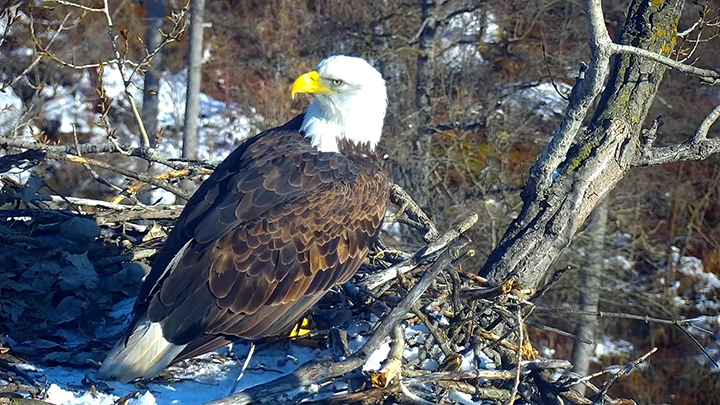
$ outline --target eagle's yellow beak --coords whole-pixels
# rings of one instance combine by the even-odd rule
[[[335,91],[320,84],[320,77],[317,71],[312,71],[298,77],[293,84],[291,91],[291,97],[294,101],[296,93],[307,93],[311,94],[324,93],[335,93]]]

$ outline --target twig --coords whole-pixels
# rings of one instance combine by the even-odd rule
[[[542,305],[535,305],[536,310],[551,312],[559,314],[570,314],[588,316],[595,316],[601,318],[616,318],[638,320],[647,323],[651,322],[654,323],[672,325],[684,325],[689,324],[697,320],[699,318],[684,319],[678,320],[657,318],[646,315],[639,315],[624,313],[597,311],[587,311],[564,308],[559,308]]]
[[[431,334],[437,340],[440,347],[444,354],[448,356],[456,352],[450,346],[451,344],[448,338],[444,332],[440,330],[428,319],[426,315],[422,313],[420,307],[416,304],[412,309],[412,311],[425,326],[427,327]]]
[[[561,278],[565,273],[572,268],[568,265],[567,267],[561,268],[555,271],[552,276],[550,280],[541,288],[534,294],[528,298],[528,301],[534,301],[539,298],[543,296],[551,288],[558,283]]]
[[[356,284],[360,287],[371,291],[396,278],[399,272],[404,274],[415,269],[421,264],[432,258],[440,251],[444,249],[472,226],[476,222],[478,218],[477,214],[473,214],[457,226],[443,234],[427,246],[417,251],[412,258],[373,274],[369,275]]]
[[[434,241],[439,235],[437,229],[433,223],[417,204],[407,193],[403,188],[395,184],[391,185],[390,200],[399,207],[401,207],[394,216],[398,217],[404,213],[406,213],[410,219],[423,226],[420,230],[424,232],[424,238],[427,243]]]
[[[591,341],[566,331],[546,325],[534,322],[526,322],[526,325],[545,331],[556,334],[561,336],[570,338],[576,341],[581,342],[589,345],[594,343]]]
[[[437,372],[427,372],[408,370],[404,370],[403,374],[408,376],[402,379],[409,385],[419,385],[433,382],[434,381],[455,381],[483,379],[508,381],[515,379],[515,372],[507,370],[481,370],[459,371]]]
[[[80,9],[89,12],[99,13],[103,13],[105,9],[99,8],[94,8],[83,5],[65,0],[51,0],[53,1],[60,4]]]
[[[715,359],[704,347],[692,334],[683,327],[679,325],[676,325],[682,332],[690,338],[693,342],[713,364],[716,368],[720,368],[720,365]]]
[[[107,225],[134,220],[149,220],[172,219],[177,219],[184,208],[184,206],[176,205],[157,205],[155,206],[146,206],[141,209],[118,212],[98,212],[94,214],[97,221],[98,225],[102,226]]]
[[[44,55],[40,52],[38,52],[38,56],[17,76],[13,80],[6,84],[2,86],[3,90],[6,87],[11,87],[13,86],[30,72],[41,60]],[[69,18],[71,14],[69,12],[64,18],[58,28],[45,46],[45,49],[49,49],[55,41],[61,32],[67,28],[64,25]],[[39,45],[38,48],[43,49]],[[35,44],[39,43],[37,40]]]
[[[123,190],[98,174],[90,165],[84,164],[85,169],[89,172],[94,179],[101,184],[113,189],[118,192],[122,192]],[[73,139],[75,147],[78,152],[78,156],[82,156],[80,152],[79,144],[75,125],[73,123]],[[135,203],[139,203],[139,201],[132,196],[130,196],[131,200]]]
[[[409,390],[401,380],[398,384],[400,391],[404,396],[402,403],[406,403],[414,405],[432,405],[436,403],[428,401],[420,397],[416,394]]]
[[[143,205],[126,205],[113,203],[100,200],[90,199],[86,198],[72,197],[68,197],[56,195],[48,195],[50,201],[57,202],[68,202],[77,205],[81,205],[105,208],[114,210],[119,211],[123,211],[137,209],[143,207]]]
[[[229,395],[231,395],[236,391],[237,387],[245,372],[254,353],[256,347],[254,342],[251,340],[249,350],[240,372],[237,377],[230,391]]]
[[[207,161],[181,159],[163,155],[153,149],[142,147],[131,147],[128,145],[120,145],[119,149],[115,144],[94,145],[96,144],[80,144],[76,146],[47,145],[37,142],[13,138],[0,137],[0,147],[4,148],[13,147],[24,149],[37,150],[51,152],[57,155],[66,154],[76,155],[105,154],[121,154],[139,158],[154,163],[159,163],[177,170],[194,167],[199,167],[209,169],[214,169],[218,164]]]
[[[507,403],[508,405],[512,405],[515,401],[518,392],[520,381],[521,376],[523,345],[523,320],[520,307],[516,313],[516,318],[518,334],[517,364],[514,382],[510,398]]]
[[[76,163],[86,164],[115,172],[124,176],[132,178],[161,188],[187,200],[191,197],[192,194],[163,180],[159,180],[152,176],[136,172],[103,162],[73,155],[56,156],[55,160],[63,160]],[[193,174],[188,170],[187,175]]]
[[[595,401],[594,404],[602,404],[604,397],[607,393],[611,386],[622,376],[629,374],[650,356],[655,353],[658,349],[655,347],[645,354],[639,358],[632,362],[627,364],[623,369],[613,375],[603,386],[598,396],[598,400]]]

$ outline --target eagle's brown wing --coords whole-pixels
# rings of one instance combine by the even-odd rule
[[[335,153],[319,153],[296,131],[278,131],[258,137],[234,152],[206,181],[189,202],[141,291],[136,312],[146,310],[150,321],[161,323],[164,338],[175,344],[188,344],[181,357],[188,357],[213,346],[212,341],[228,335],[249,338],[276,335],[286,330],[331,287],[350,278],[362,263],[383,221],[389,186],[374,157],[357,155],[356,159]]]

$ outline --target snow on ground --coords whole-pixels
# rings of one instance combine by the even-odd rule
[[[131,384],[123,384],[112,381],[98,381],[95,368],[72,368],[65,366],[42,366],[27,364],[21,367],[40,382],[47,380],[48,388],[46,401],[58,405],[108,405],[116,403],[121,397],[132,396],[127,405],[175,405],[198,404],[227,396],[238,374],[249,348],[249,344],[236,344],[233,349],[239,360],[230,355],[227,348],[170,367],[161,377],[141,388]],[[326,349],[308,348],[283,339],[274,342],[259,344],[241,381],[236,392],[270,381],[293,371],[302,364],[317,358],[331,355]],[[406,347],[404,355],[406,361],[415,360],[430,331],[424,324],[405,326]],[[372,317],[370,321],[352,320],[348,329],[350,350],[356,351],[367,341],[368,333],[377,321],[377,317]],[[462,356],[461,370],[484,369],[494,369],[496,364],[481,352],[461,347],[459,352]],[[389,337],[369,358],[362,370],[366,374],[379,369],[391,351]],[[436,356],[425,359],[419,366],[422,370],[437,371],[445,356],[438,346],[434,345],[433,350]],[[322,388],[323,397],[347,391],[348,384],[339,379],[335,384]],[[113,316],[126,317],[132,300],[124,300],[117,304]],[[476,404],[469,395],[454,392],[452,397],[462,404]],[[308,391],[316,393],[320,387],[307,387]],[[0,385],[6,382],[0,380]]]
[[[594,354],[598,363],[600,358],[606,356],[614,356],[627,357],[632,355],[634,348],[632,344],[622,339],[618,339],[614,340],[607,336],[603,336],[601,340],[596,345]]]
[[[511,103],[515,104],[520,108],[529,109],[541,116],[543,120],[548,120],[562,116],[567,105],[567,101],[563,96],[568,96],[572,88],[569,84],[561,82],[552,83],[544,82],[537,85],[523,89],[518,93],[510,97]]]
[[[480,37],[483,25],[478,13],[474,12],[465,12],[452,17],[444,29],[441,37],[443,49],[441,56],[443,63],[455,68],[461,68],[464,63],[475,60],[483,63],[484,60],[475,43],[472,39]]]
[[[169,369],[178,382],[149,382],[146,388],[138,388],[131,384],[123,384],[112,381],[106,382],[97,382],[96,371],[92,369],[78,369],[60,366],[54,367],[27,367],[30,374],[38,377],[41,382],[47,376],[49,386],[47,402],[60,405],[103,405],[115,403],[119,398],[139,391],[141,397],[129,400],[128,404],[133,405],[167,404],[172,405],[197,404],[227,396],[239,372],[249,345],[237,345],[235,349],[241,361],[229,360],[214,353],[203,356],[200,361],[195,360],[178,364]],[[238,386],[238,391],[275,379],[294,370],[300,365],[317,357],[327,354],[318,349],[314,349],[291,344],[287,350],[285,342],[279,342],[258,348]],[[90,390],[90,381],[96,382],[98,391],[93,394]],[[106,386],[111,393],[104,393]]]
[[[17,96],[12,88],[9,87],[0,92],[0,136],[7,136],[13,133],[23,113],[23,103],[19,96]]]

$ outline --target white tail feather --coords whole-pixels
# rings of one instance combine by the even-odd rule
[[[98,375],[102,378],[115,379],[121,382],[126,383],[137,378],[151,378],[155,376],[172,362],[182,351],[187,345],[174,345],[163,337],[162,328],[159,323],[151,322],[146,318],[138,323],[126,343],[124,337],[116,344],[101,365]]]

